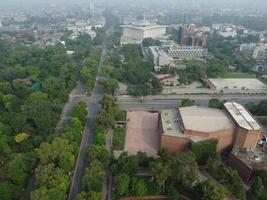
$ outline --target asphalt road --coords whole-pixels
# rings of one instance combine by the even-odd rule
[[[79,154],[77,159],[74,173],[71,186],[70,189],[68,200],[73,200],[78,193],[81,192],[81,182],[85,169],[87,165],[86,158],[87,153],[90,146],[93,142],[94,135],[94,131],[90,123],[87,123],[84,131],[82,140],[81,142]],[[92,96],[90,97],[86,97],[86,95],[80,94],[73,94],[71,97],[73,102],[77,102],[82,101],[86,102],[88,106],[88,116],[90,117],[91,121],[95,121],[96,116],[100,110],[100,107],[98,103],[99,101],[102,97],[100,86],[98,82],[96,81],[93,91]],[[107,52],[106,46],[103,47],[103,48],[98,70],[97,78],[101,76],[101,68],[103,65],[104,60]]]
[[[118,101],[117,101],[120,109],[128,111],[136,110],[143,111],[147,110],[151,111],[155,110],[155,111],[163,109],[172,109],[177,108],[177,106],[181,104],[181,100],[187,98],[189,98],[195,100],[196,104],[202,106],[208,106],[209,102],[210,99],[215,97],[212,96],[206,95],[192,95],[190,96],[183,96],[177,97],[167,96],[145,97],[143,101],[142,102],[140,98],[126,97],[118,97]],[[216,97],[217,98],[222,101],[234,101],[243,105],[247,103],[252,102],[257,103],[263,100],[267,100],[267,96],[239,96],[241,97],[235,96],[218,96],[220,97]]]

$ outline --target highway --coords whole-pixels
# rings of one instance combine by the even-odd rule
[[[263,100],[267,100],[267,96],[216,96],[216,97],[208,95],[193,95],[189,96],[185,95],[179,96],[175,96],[167,95],[169,96],[161,95],[163,96],[156,95],[158,96],[151,96],[145,97],[141,102],[141,98],[137,98],[126,96],[119,96],[117,101],[120,109],[128,111],[137,110],[141,111],[142,110],[147,110],[151,111],[155,110],[155,111],[163,109],[171,109],[176,108],[181,104],[181,100],[184,99],[189,98],[195,100],[196,104],[202,106],[208,106],[210,98],[216,98],[222,101],[234,101],[243,105],[250,102],[258,103]]]

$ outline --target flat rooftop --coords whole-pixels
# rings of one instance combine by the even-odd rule
[[[263,83],[257,79],[253,78],[228,78],[224,79],[220,78],[216,78],[214,79],[209,79],[212,84],[219,90],[224,89],[228,89],[233,90],[231,89],[240,90],[267,90],[267,86]]]
[[[251,114],[240,104],[233,102],[228,102],[224,103],[224,106],[229,113],[238,125],[243,128],[249,130],[261,130],[261,126]]]
[[[138,151],[146,152],[148,156],[156,157],[159,150],[160,144],[160,137],[158,129],[158,113],[153,113],[142,111],[133,111],[131,112],[127,112],[127,120],[126,118],[127,123],[126,130],[125,145],[124,150],[130,155],[136,155]]]
[[[210,108],[194,106],[189,106],[191,107],[180,107],[179,109],[181,118],[185,129],[189,130],[193,130],[203,132],[215,132],[228,129],[231,129],[235,127],[234,124],[230,118],[223,110]]]
[[[257,147],[250,150],[236,148],[235,147],[231,153],[247,165],[253,168],[254,169],[267,169],[267,152],[261,148],[259,147]]]
[[[163,132],[164,135],[175,136],[184,137],[183,134],[181,123],[181,120],[179,116],[178,111],[177,109],[167,109],[161,111],[161,116]]]

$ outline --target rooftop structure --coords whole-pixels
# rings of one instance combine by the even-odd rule
[[[208,53],[207,49],[201,47],[195,46],[179,46],[172,49],[168,50],[168,55],[174,59],[182,60],[185,59],[205,59],[207,57],[207,53]]]
[[[228,78],[224,79],[220,78],[216,78],[214,79],[212,78],[208,80],[210,84],[211,89],[215,89],[220,90],[224,89],[231,90],[267,90],[267,86],[256,78]]]
[[[144,38],[152,38],[156,39],[161,37],[162,36],[166,33],[166,26],[162,26],[154,24],[143,23],[139,23],[139,24],[126,25],[122,25],[123,31],[123,33],[121,39],[121,44],[136,43],[141,43]]]
[[[237,148],[239,147],[235,146],[230,154],[228,158],[227,163],[231,168],[238,170],[239,175],[246,181],[249,181],[253,173],[253,171],[258,170],[267,170],[267,151],[260,147],[256,147],[251,149]]]
[[[190,106],[192,107],[183,107],[179,108],[180,113],[181,117],[184,127],[184,129],[197,131],[206,132],[216,132],[228,129],[234,128],[234,125],[231,120],[223,110],[215,109],[211,108],[207,108],[195,106]]]
[[[164,50],[159,47],[155,46],[151,46],[150,48],[149,46],[149,54],[150,58],[152,61],[154,65],[155,69],[155,71],[158,71],[159,70],[161,66],[168,65],[170,64],[172,60],[170,56],[168,55],[167,54]]]
[[[249,166],[255,169],[267,168],[267,152],[260,148],[259,147],[247,150],[246,149],[238,148],[234,147],[236,148],[233,148],[232,153],[238,158],[244,162]]]
[[[224,105],[228,112],[239,126],[245,129],[250,130],[255,130],[257,131],[261,129],[261,126],[255,119],[242,105],[232,102],[226,102]]]
[[[168,109],[166,110],[162,110],[161,113],[161,120],[162,124],[163,132],[164,135],[175,136],[184,137],[182,130],[181,121],[181,119],[179,115],[178,114],[177,109]]]
[[[132,112],[127,112],[127,124],[124,150],[130,155],[134,155],[138,153],[138,151],[146,152],[148,156],[156,156],[158,151],[159,151],[159,136],[157,124],[158,120],[158,113],[153,113],[142,111],[134,111]]]

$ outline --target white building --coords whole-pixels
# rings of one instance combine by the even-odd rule
[[[169,56],[173,58],[172,59],[180,60],[189,59],[205,59],[207,57],[208,51],[207,49],[201,47],[195,46],[177,46],[174,48],[169,50],[168,53]]]
[[[164,50],[157,46],[153,46],[149,47],[149,54],[150,58],[152,61],[153,62],[155,71],[159,71],[161,66],[168,65],[172,62],[172,59]]]
[[[121,39],[121,45],[132,43],[135,43],[140,44],[144,38],[150,38],[157,39],[165,35],[166,31],[166,26],[162,26],[154,24],[144,23],[137,23],[139,24],[126,25],[122,25],[123,31],[123,33]]]

